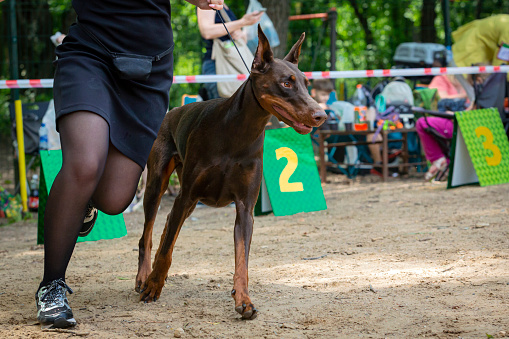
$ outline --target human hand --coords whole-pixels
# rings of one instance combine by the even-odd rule
[[[224,0],[186,0],[186,1],[191,3],[203,10],[213,10],[211,9],[219,10],[223,9]]]
[[[244,39],[245,33],[241,30],[240,29],[232,32],[231,31],[231,35],[234,40],[237,40]]]
[[[55,34],[50,37],[50,39],[53,43],[56,46],[60,45],[65,37],[67,35],[60,33],[62,32],[56,32]]]
[[[255,24],[259,22],[264,12],[260,11],[258,11],[256,12],[248,13],[243,16],[241,20],[243,21],[243,26],[250,26]]]
[[[59,44],[61,44],[66,36],[66,34],[61,34],[60,36],[56,38],[56,42]]]

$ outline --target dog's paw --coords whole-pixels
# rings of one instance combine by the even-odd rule
[[[150,265],[148,267],[150,268],[146,269],[145,269],[142,267],[141,266],[137,274],[135,282],[135,291],[139,293],[141,292],[142,288],[142,287],[147,280],[151,272]]]
[[[141,277],[139,273],[136,277],[135,284],[135,291],[139,293],[140,293],[144,284],[146,280],[146,277],[144,278]]]
[[[165,278],[161,279],[152,272],[144,283],[141,284],[140,291],[140,301],[143,301],[147,303],[155,301],[159,298],[164,284]]]
[[[249,305],[243,304],[235,307],[235,309],[238,313],[242,315],[242,318],[248,320],[252,320],[256,318],[258,314],[256,309],[252,303],[247,304]]]
[[[243,319],[251,320],[257,318],[257,311],[250,299],[247,293],[238,293],[234,288],[231,293],[231,296],[234,298],[236,306],[235,309],[239,314],[241,314]]]

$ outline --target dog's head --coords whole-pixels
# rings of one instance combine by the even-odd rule
[[[313,127],[318,127],[323,124],[327,117],[324,111],[308,93],[309,80],[297,67],[302,44],[305,37],[304,32],[283,60],[275,59],[267,38],[258,24],[258,32],[259,42],[252,66],[251,73],[254,93],[262,107],[301,134],[311,133]]]

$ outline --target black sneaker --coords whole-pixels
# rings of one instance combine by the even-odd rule
[[[76,325],[76,321],[73,317],[72,309],[70,307],[66,295],[67,290],[71,295],[73,292],[62,279],[52,281],[38,290],[35,297],[37,305],[37,319],[41,325],[50,327],[51,328],[64,328],[71,327]]]
[[[84,237],[88,235],[92,230],[95,223],[97,219],[98,214],[98,210],[89,203],[87,206],[87,208],[85,216],[82,227],[79,234],[80,237]]]

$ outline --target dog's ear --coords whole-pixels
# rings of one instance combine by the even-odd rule
[[[258,41],[259,39],[257,50],[256,50],[252,66],[252,71],[263,73],[267,70],[269,65],[273,60],[273,53],[270,46],[269,42],[262,30],[260,24],[258,24]]]
[[[302,44],[305,38],[305,33],[302,33],[301,36],[291,49],[290,51],[284,59],[284,60],[292,63],[296,65],[298,64],[298,60],[300,55],[301,49]]]

